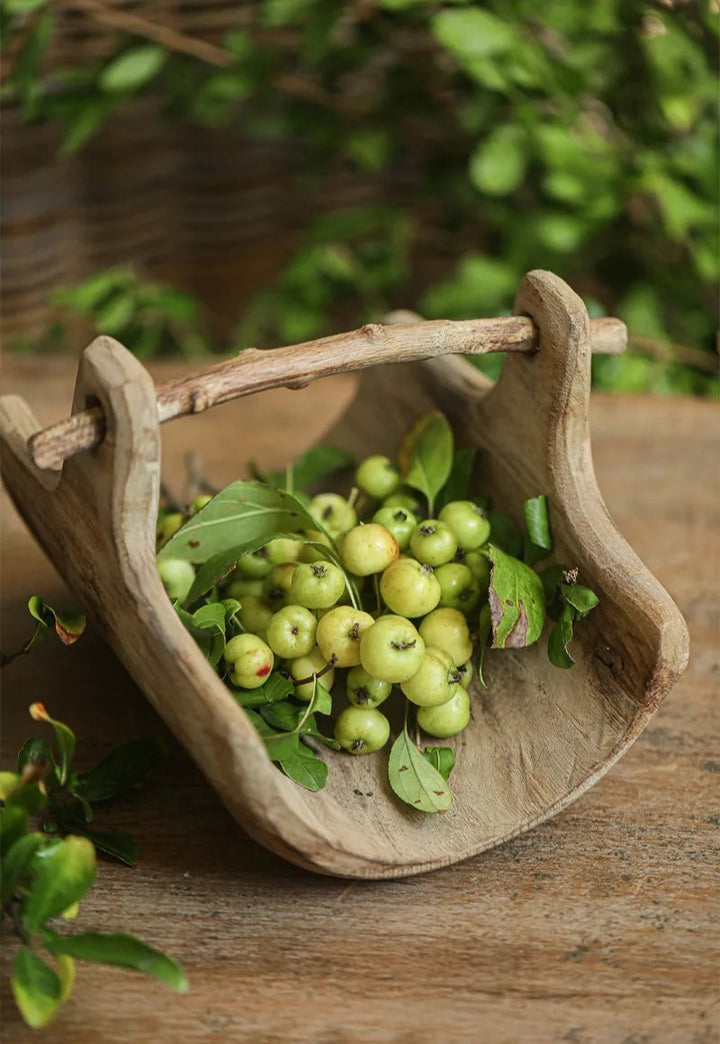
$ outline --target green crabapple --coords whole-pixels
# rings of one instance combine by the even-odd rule
[[[367,458],[361,462],[356,473],[356,482],[359,488],[372,498],[381,500],[392,494],[399,488],[400,478],[398,470],[388,457],[380,455],[375,455]]]
[[[425,654],[415,674],[401,684],[401,688],[408,700],[420,707],[434,707],[448,702],[453,695],[456,682],[454,678],[455,666],[449,653],[436,647],[426,646]]]
[[[437,608],[427,615],[419,625],[419,632],[426,645],[437,647],[446,650],[453,659],[453,663],[457,666],[465,663],[472,656],[472,647],[467,620],[460,611],[452,608]]]
[[[434,737],[441,738],[447,738],[455,735],[463,730],[469,723],[471,718],[469,693],[460,685],[456,683],[450,700],[442,705],[430,707],[420,707],[417,712],[417,724],[425,732]]]
[[[303,542],[298,557],[298,561],[307,563],[317,561],[326,560],[326,555],[319,548],[311,546],[307,543]],[[331,539],[324,533],[316,529],[310,529],[304,532],[304,536],[307,541],[327,547],[331,547]]]
[[[184,517],[182,513],[178,512],[174,512],[163,515],[157,522],[156,527],[156,549],[160,550],[180,528],[184,522]]]
[[[189,514],[193,515],[199,512],[203,508],[213,499],[212,495],[206,494],[194,498],[190,505]]]
[[[332,493],[321,493],[314,497],[308,506],[308,512],[331,536],[337,537],[351,529],[357,524],[357,516],[354,509],[345,498],[338,494]]]
[[[482,597],[486,595],[490,583],[491,567],[488,556],[478,551],[469,551],[463,558],[463,563],[473,574],[478,583]]]
[[[480,599],[480,588],[478,582],[469,568],[463,564],[451,562],[437,568],[435,575],[441,589],[441,596],[438,604],[442,607],[456,608],[466,614],[476,608]]]
[[[265,548],[269,561],[274,565],[278,565],[290,562],[297,561],[303,546],[301,541],[280,537],[269,541]]]
[[[349,606],[338,606],[326,612],[318,622],[316,634],[316,641],[326,661],[338,667],[352,667],[360,664],[360,648],[362,635],[376,622],[370,614]]]
[[[267,640],[267,627],[273,615],[273,609],[267,600],[258,596],[249,594],[243,596],[241,600],[241,607],[238,613],[238,618],[243,630]]]
[[[195,578],[195,569],[191,563],[180,559],[161,559],[157,564],[159,574],[169,598],[173,601],[183,602],[191,588]]]
[[[383,504],[384,507],[399,507],[405,509],[417,517],[420,517],[423,512],[423,504],[424,498],[415,490],[406,486],[401,486],[397,491],[384,499]]]
[[[297,562],[287,562],[273,567],[264,581],[263,594],[276,611],[280,606],[293,604],[291,591],[293,574],[297,566]]]
[[[348,700],[352,704],[359,707],[376,707],[383,703],[390,695],[392,688],[392,683],[374,678],[360,666],[355,666],[348,673],[346,683]]]
[[[329,608],[337,603],[345,590],[345,578],[342,570],[332,563],[321,562],[299,564],[292,575],[291,596],[295,602],[310,609],[320,609]]]
[[[328,669],[328,664],[318,646],[314,646],[308,654],[291,660],[288,665],[289,672],[295,684],[295,696],[299,699],[309,703],[313,695],[314,690],[313,675],[321,675],[320,681],[328,691],[332,688],[334,681],[334,669]]]
[[[473,550],[486,543],[490,535],[490,524],[487,519],[485,510],[471,501],[452,501],[443,507],[439,514],[439,519],[447,524],[455,535],[458,545],[466,551]]]
[[[258,579],[251,580],[243,578],[234,577],[227,586],[225,593],[227,597],[233,598],[242,601],[244,597],[250,595],[259,597],[263,596],[264,590],[264,579]]]
[[[363,525],[359,525],[349,530],[342,541],[341,556],[344,565],[353,575],[364,576],[381,572],[389,566],[399,555],[398,543],[392,534],[381,525],[372,522]]]
[[[380,749],[387,743],[390,733],[390,725],[388,720],[377,708],[349,706],[341,712],[335,724],[334,733],[336,739],[345,750],[355,755],[370,754]]]
[[[225,649],[224,658],[229,670],[229,677],[232,684],[241,688],[252,689],[262,686],[270,674],[274,665],[274,656],[269,646],[258,636],[250,634],[240,634],[230,640]]]
[[[424,616],[438,605],[441,595],[441,587],[430,565],[420,563],[414,559],[405,557],[393,563],[383,572],[380,584],[380,593],[387,606],[398,615],[410,618]]]
[[[247,579],[253,579],[264,578],[269,574],[273,567],[269,559],[266,548],[262,547],[255,551],[247,553],[239,558],[236,565],[236,570],[239,575]]]
[[[468,689],[474,673],[473,665],[471,660],[468,660],[467,662],[455,668],[455,679],[464,689]]]
[[[435,519],[426,519],[420,523],[413,533],[410,542],[410,549],[412,553],[419,561],[436,567],[451,561],[457,550],[457,541],[453,532],[447,524]]]
[[[312,612],[301,605],[286,605],[273,615],[267,626],[267,643],[276,655],[284,659],[291,659],[307,655],[315,645],[317,622]]]
[[[419,667],[425,653],[425,643],[413,624],[403,617],[394,615],[381,616],[363,635],[360,644],[360,661],[363,667],[372,677],[392,683],[400,683],[411,677]]]
[[[400,551],[405,551],[409,546],[411,537],[418,523],[416,516],[406,509],[401,507],[388,507],[384,506],[377,511],[373,517],[372,521],[383,526],[395,537]]]

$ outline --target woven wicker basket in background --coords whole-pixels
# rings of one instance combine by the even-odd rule
[[[219,324],[236,322],[244,303],[277,273],[297,243],[297,233],[319,211],[382,202],[402,195],[410,174],[406,168],[375,179],[339,161],[336,168],[325,173],[321,191],[306,190],[298,200],[296,176],[302,167],[302,147],[291,140],[265,141],[243,137],[241,109],[234,124],[217,130],[167,121],[152,96],[123,105],[106,126],[76,157],[58,158],[61,131],[54,123],[27,124],[18,109],[8,105],[3,118],[3,271],[1,304],[5,345],[18,337],[34,338],[46,329],[54,313],[47,294],[55,287],[72,284],[105,267],[128,264],[200,295]],[[200,5],[163,0],[152,5],[152,20],[217,44],[228,29],[246,23],[253,4],[208,0]],[[112,53],[113,32],[79,12],[65,11],[59,16],[47,56],[49,68],[76,66]],[[148,14],[147,3],[112,0],[110,5]]]

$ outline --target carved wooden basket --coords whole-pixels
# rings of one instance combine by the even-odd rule
[[[254,839],[293,862],[322,873],[351,877],[378,878],[425,872],[490,848],[552,816],[593,784],[634,741],[687,664],[687,630],[678,609],[613,526],[595,482],[588,432],[590,349],[622,350],[625,329],[615,319],[590,323],[582,301],[552,273],[534,272],[526,277],[515,305],[518,318],[373,327],[297,347],[268,352],[250,351],[193,379],[156,388],[142,365],[116,341],[98,337],[81,359],[71,420],[42,433],[24,401],[8,395],[0,403],[4,479],[28,525],[147,697],[201,767],[234,817]],[[309,794],[285,777],[267,758],[263,741],[181,624],[164,591],[155,566],[155,526],[160,484],[160,421],[273,386],[300,386],[332,372],[368,368],[345,416],[325,438],[360,455],[395,451],[414,419],[438,406],[452,422],[458,444],[479,448],[483,492],[492,495],[496,507],[520,515],[522,501],[541,492],[548,494],[556,560],[579,568],[581,579],[600,595],[600,605],[577,632],[574,669],[562,671],[549,664],[544,638],[533,647],[486,657],[487,689],[473,690],[473,721],[456,739],[457,765],[452,775],[453,809],[431,817],[401,805],[388,788],[384,754],[358,758],[333,754],[328,787]],[[456,355],[512,350],[496,386]]]

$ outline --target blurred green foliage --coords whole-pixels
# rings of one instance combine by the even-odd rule
[[[347,166],[378,185],[383,206],[327,212],[307,229],[304,244],[274,285],[255,298],[238,332],[240,343],[286,343],[320,335],[342,318],[377,319],[388,307],[413,306],[426,316],[464,317],[509,312],[519,279],[530,268],[548,267],[567,279],[585,298],[593,314],[616,313],[629,324],[632,352],[623,358],[596,359],[595,382],[609,388],[704,393],[715,389],[713,341],[718,267],[716,80],[718,3],[633,0],[556,0],[540,7],[532,0],[490,0],[480,3],[385,0],[340,4],[327,0],[265,0],[251,7],[249,24],[229,32],[207,61],[183,35],[118,35],[116,52],[101,65],[43,73],[43,52],[57,12],[39,0],[5,0],[3,20],[25,34],[4,91],[21,101],[27,120],[56,119],[65,125],[64,152],[77,151],[117,108],[144,90],[160,93],[170,117],[222,128],[222,132],[293,140],[302,156],[296,187],[298,213],[310,199],[321,198],[330,173]],[[154,347],[172,347],[163,336]]]

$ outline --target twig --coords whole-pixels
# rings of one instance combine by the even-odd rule
[[[676,361],[702,370],[710,374],[717,374],[719,362],[717,356],[696,347],[675,343],[661,341],[648,336],[630,335],[629,340],[629,347],[666,363]]]
[[[536,327],[528,317],[516,317],[455,321],[440,320],[389,325],[369,324],[357,330],[288,347],[271,350],[247,349],[234,359],[211,366],[191,377],[171,381],[157,388],[158,420],[160,424],[178,417],[202,412],[211,407],[256,392],[280,387],[303,388],[316,379],[337,373],[351,372],[387,363],[411,362],[450,355],[482,355],[494,352],[534,352],[538,347]],[[67,457],[99,445],[105,433],[105,418],[101,407],[92,407],[33,435],[27,443],[36,467],[57,469]],[[615,318],[591,320],[590,329],[593,351],[613,355],[624,350],[626,339],[625,325]]]

